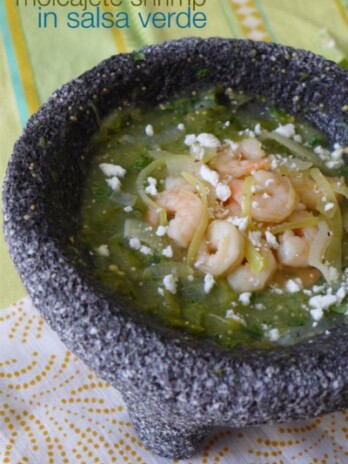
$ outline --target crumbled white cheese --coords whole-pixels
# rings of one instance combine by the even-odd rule
[[[256,125],[254,129],[254,133],[257,135],[260,135],[262,133],[262,129],[260,124],[259,123],[257,124]]]
[[[121,182],[117,176],[106,179],[106,181],[108,185],[112,190],[116,192],[120,191],[121,187]]]
[[[206,148],[219,148],[221,145],[219,139],[212,134],[204,133],[202,133],[197,136],[197,140],[200,144],[202,146]]]
[[[231,151],[231,154],[234,154],[238,151],[240,147],[239,143],[233,142],[233,141],[229,139],[225,139],[224,142],[224,143],[228,145]]]
[[[255,247],[259,247],[262,245],[261,240],[262,235],[261,231],[251,231],[248,233],[248,237],[250,241]]]
[[[297,279],[290,279],[285,283],[285,287],[288,292],[293,293],[299,292],[301,290],[301,286]]]
[[[162,296],[164,296],[164,289],[160,287],[158,289],[158,294]]]
[[[126,170],[122,167],[121,166],[109,163],[103,163],[99,164],[99,167],[102,171],[107,177],[115,177],[122,178],[126,175]]]
[[[323,316],[324,312],[322,308],[318,308],[310,310],[311,317],[316,321],[319,321]]]
[[[218,184],[219,180],[219,174],[215,171],[211,169],[207,166],[204,163],[200,168],[199,173],[203,180],[207,181],[210,184],[215,187]]]
[[[181,124],[178,124],[177,129],[182,132],[185,131],[185,125],[183,123],[179,123]]]
[[[185,145],[186,145],[190,147],[197,141],[197,137],[193,134],[189,134],[187,135],[186,136],[184,141]]]
[[[176,294],[177,288],[177,277],[172,274],[168,274],[170,275],[166,275],[163,279],[163,284],[166,290],[173,294]]]
[[[142,246],[140,240],[136,238],[132,238],[129,240],[129,244],[130,248],[134,249],[135,250],[140,250],[141,246]]]
[[[310,307],[311,307],[315,309],[321,309],[323,310],[328,308],[334,304],[337,303],[337,296],[333,295],[317,295],[310,298],[309,303]]]
[[[296,133],[293,137],[293,140],[298,143],[302,143],[303,141],[301,135],[297,134]]]
[[[131,206],[127,206],[125,207],[124,208],[124,212],[129,213],[133,211],[133,207]]]
[[[99,255],[104,257],[108,257],[110,256],[110,252],[108,248],[108,245],[100,245],[96,250]]]
[[[268,245],[271,249],[275,249],[276,251],[279,247],[279,244],[277,240],[276,236],[269,231],[266,231],[265,233],[266,241]]]
[[[151,137],[154,136],[154,129],[152,125],[150,124],[148,124],[145,128],[145,132],[147,136]]]
[[[239,217],[237,216],[232,216],[227,219],[227,222],[229,222],[238,228],[241,232],[245,232],[248,226],[249,218],[246,216]]]
[[[249,305],[252,294],[251,292],[244,292],[246,293],[241,293],[239,296],[239,301],[244,305]]]
[[[190,146],[190,153],[195,159],[196,160],[203,160],[204,157],[206,152],[205,151],[204,147],[202,147],[197,141]]]
[[[219,182],[216,187],[216,194],[217,198],[223,202],[227,201],[230,197],[231,197],[232,193],[229,186],[220,182]]]
[[[158,192],[156,187],[157,185],[157,179],[156,179],[152,177],[148,177],[147,180],[148,185],[147,186],[145,189],[145,193],[146,193],[152,196],[156,196]]]
[[[168,258],[172,258],[173,256],[173,250],[171,246],[169,244],[169,246],[164,249],[163,248],[162,255]]]
[[[153,253],[151,249],[151,248],[148,247],[144,245],[142,245],[139,250],[142,254],[147,255],[152,255]]]
[[[213,287],[215,283],[215,281],[212,275],[213,274],[208,273],[205,275],[204,282],[204,291],[206,294],[210,293],[210,292]]]
[[[295,136],[295,128],[294,124],[288,123],[290,124],[283,125],[279,125],[279,127],[278,128],[274,130],[274,132],[284,137],[289,138]]]
[[[275,328],[274,329],[270,329],[267,334],[268,339],[271,341],[277,341],[280,337],[279,330]]]
[[[168,227],[166,226],[164,226],[160,225],[157,229],[156,234],[157,236],[162,237],[166,235]]]
[[[238,314],[237,314],[232,310],[234,309],[230,309],[226,311],[225,318],[234,320],[238,322],[243,325],[246,325],[246,322],[244,318]]]
[[[326,204],[325,203],[324,210],[325,212],[329,211],[335,207],[335,204],[331,202],[330,202]]]

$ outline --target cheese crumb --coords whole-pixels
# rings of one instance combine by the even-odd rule
[[[110,256],[110,252],[108,248],[108,245],[100,245],[96,250],[99,255],[104,257],[108,257]]]
[[[238,228],[241,232],[245,232],[247,228],[249,220],[250,219],[246,216],[239,217],[237,216],[232,216],[234,217],[229,217],[227,220],[227,222],[229,222]]]
[[[231,151],[231,154],[234,155],[238,151],[240,147],[239,143],[233,142],[233,141],[229,139],[225,139],[224,142],[224,143],[228,145]]]
[[[207,181],[209,183],[213,186],[216,187],[219,181],[219,176],[217,172],[213,170],[212,170],[204,164],[200,167],[199,173],[203,180]]]
[[[231,197],[232,193],[229,187],[229,186],[219,182],[216,187],[216,194],[217,198],[223,202],[227,201],[230,197]]]
[[[152,196],[156,196],[158,192],[156,187],[157,185],[157,179],[156,179],[152,177],[148,177],[147,180],[148,185],[145,189],[145,193],[146,193]]]
[[[160,225],[157,229],[156,234],[157,236],[162,237],[166,235],[168,227],[164,226],[162,226]]]
[[[121,182],[117,176],[106,179],[106,181],[108,185],[112,190],[116,192],[120,191],[121,187]]]
[[[130,248],[134,249],[135,250],[140,250],[141,246],[142,246],[140,240],[136,238],[132,238],[129,240],[129,244]]]
[[[334,304],[337,303],[338,299],[336,295],[318,295],[311,297],[309,301],[309,306],[313,308],[310,312],[312,316],[315,320],[318,320],[322,317],[322,315],[317,319],[316,318],[320,312],[321,311],[328,308]]]
[[[315,309],[310,310],[311,317],[316,321],[318,321],[322,318],[324,313],[323,309],[319,308]]]
[[[204,282],[204,291],[207,295],[210,292],[213,287],[215,283],[215,281],[213,277],[210,273],[208,273],[205,275]]]
[[[261,244],[261,239],[262,233],[259,231],[251,231],[248,233],[248,237],[251,243],[256,247],[261,247],[262,243]]]
[[[133,211],[133,207],[131,206],[127,206],[125,207],[124,208],[124,212],[129,213]]]
[[[251,292],[244,292],[246,293],[241,293],[239,296],[239,301],[244,305],[249,305],[252,294]]]
[[[160,287],[158,289],[158,294],[162,296],[164,296],[164,289]]]
[[[121,166],[109,163],[103,163],[99,164],[99,167],[102,171],[107,177],[115,177],[122,178],[126,175],[126,170],[122,167]]]
[[[271,341],[277,341],[280,337],[279,330],[275,328],[274,329],[270,329],[267,334],[268,339]]]
[[[174,275],[170,274],[168,275],[166,275],[163,279],[163,284],[166,290],[173,294],[176,294],[177,288],[177,279]]]
[[[301,286],[298,281],[298,279],[290,279],[286,282],[285,286],[286,290],[291,293],[295,293],[300,291],[301,290]]]
[[[173,256],[173,250],[171,246],[170,245],[167,248],[163,249],[162,254],[162,255],[168,258],[172,258]]]
[[[274,132],[284,137],[288,138],[292,137],[296,135],[295,131],[295,127],[294,124],[288,123],[290,124],[283,125],[279,125],[279,127],[278,128],[274,130]]]
[[[184,142],[185,144],[186,145],[190,147],[195,143],[197,139],[195,135],[193,134],[190,134],[186,135]]]
[[[152,255],[153,253],[151,249],[151,248],[148,247],[144,245],[142,245],[139,250],[142,254],[147,255]]]
[[[185,131],[185,125],[183,123],[179,123],[181,124],[178,124],[177,129],[182,132]]]
[[[269,231],[266,231],[265,235],[266,239],[266,241],[268,245],[271,249],[275,249],[276,251],[279,247],[279,244],[277,240],[276,236]]]
[[[150,124],[145,127],[145,131],[146,135],[150,137],[154,136],[154,129],[152,125]]]
[[[221,145],[219,139],[212,134],[204,133],[202,133],[197,136],[197,140],[201,145],[202,146],[206,148],[219,148]]]
[[[326,204],[325,203],[324,210],[325,212],[329,211],[335,207],[335,204],[331,202]]]
[[[234,320],[238,322],[243,325],[246,325],[245,319],[241,316],[233,311],[233,309],[228,309],[225,315],[225,318]]]

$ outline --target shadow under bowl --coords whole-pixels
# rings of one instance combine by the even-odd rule
[[[250,425],[302,420],[348,406],[348,328],[345,324],[296,346],[261,350],[246,347],[230,350],[165,327],[135,311],[120,298],[107,292],[91,276],[89,258],[74,248],[69,241],[79,227],[80,194],[86,167],[80,159],[91,137],[98,129],[100,120],[118,107],[131,104],[154,105],[189,91],[220,85],[243,91],[251,95],[261,95],[292,114],[304,118],[326,134],[330,142],[348,143],[348,74],[334,64],[308,52],[268,43],[213,38],[209,39],[186,39],[143,48],[143,52],[114,56],[59,89],[30,119],[24,133],[15,146],[4,184],[4,213],[6,238],[13,260],[33,302],[66,345],[101,377],[120,391],[127,405],[131,419],[140,438],[148,448],[165,457],[182,458],[191,456],[213,426],[241,427]]]

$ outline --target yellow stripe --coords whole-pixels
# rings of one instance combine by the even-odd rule
[[[272,40],[265,25],[261,14],[260,13],[254,0],[247,0],[243,1],[239,0],[230,0],[230,4],[233,11],[239,22],[244,35],[246,38],[256,40],[270,41]]]
[[[30,114],[34,113],[40,105],[39,98],[35,83],[31,65],[29,58],[24,36],[21,25],[18,9],[15,5],[14,0],[5,0],[5,7],[7,11],[7,18],[17,58],[18,66],[21,78],[25,96],[27,101],[28,109]]]
[[[127,51],[127,47],[124,39],[123,34],[118,28],[114,27],[112,29],[112,33],[116,48],[119,53],[124,53]],[[110,12],[114,13],[116,11],[109,5],[103,4],[103,8],[106,12]]]
[[[340,0],[334,0],[339,10],[342,17],[347,24],[348,26],[348,15],[344,6],[341,2]]]

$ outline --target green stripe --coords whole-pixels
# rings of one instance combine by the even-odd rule
[[[231,29],[232,37],[237,38],[246,38],[232,9],[232,5],[230,1],[231,0],[219,0],[222,11],[225,13],[228,23]]]
[[[257,7],[265,25],[268,32],[273,42],[276,42],[277,40],[273,30],[268,19],[264,9],[262,5],[261,0],[255,0],[255,3]]]

